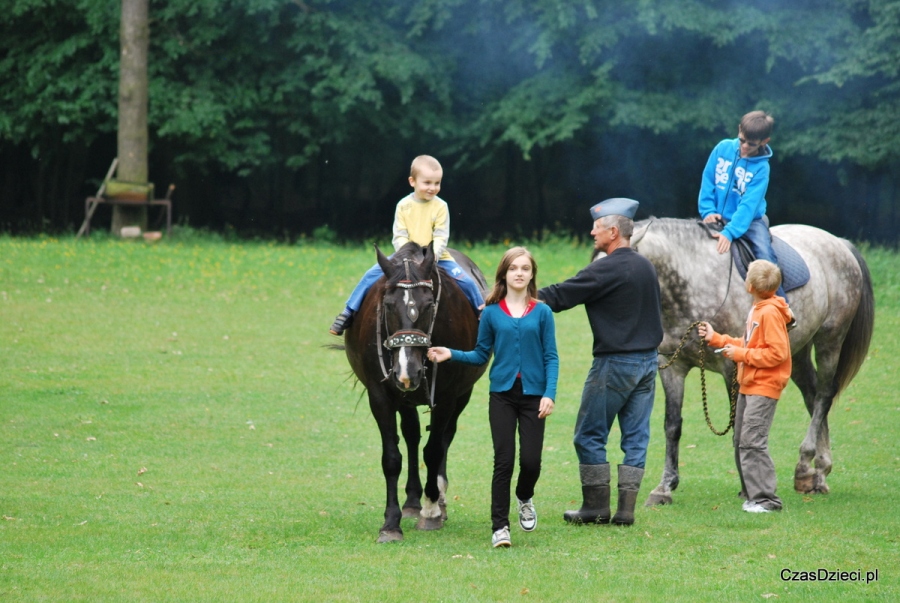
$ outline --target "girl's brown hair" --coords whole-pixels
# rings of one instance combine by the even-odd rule
[[[504,299],[508,291],[506,280],[506,276],[510,266],[515,259],[522,256],[526,256],[530,260],[532,267],[532,278],[527,287],[527,292],[530,298],[537,301],[537,290],[536,279],[538,271],[538,267],[536,262],[531,254],[525,247],[518,246],[512,248],[505,252],[497,268],[494,285],[490,293],[485,297],[485,305],[495,304]]]

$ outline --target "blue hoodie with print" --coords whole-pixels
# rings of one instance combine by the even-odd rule
[[[731,242],[744,235],[753,220],[761,218],[765,215],[767,206],[765,196],[769,180],[769,160],[773,154],[771,147],[767,144],[757,156],[746,158],[740,157],[740,142],[738,138],[722,140],[713,150],[704,169],[698,202],[699,212],[702,218],[715,213],[720,214],[727,223],[722,232]]]

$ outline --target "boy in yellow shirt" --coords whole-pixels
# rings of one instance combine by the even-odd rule
[[[447,203],[437,196],[441,186],[442,166],[433,156],[421,155],[414,159],[411,166],[409,182],[414,191],[398,202],[395,213],[392,244],[396,251],[411,240],[424,247],[433,242],[434,252],[440,266],[453,277],[477,312],[484,306],[484,299],[477,285],[461,268],[446,249],[449,241],[449,213]],[[338,315],[330,329],[330,334],[341,335],[349,325],[353,316],[359,309],[366,294],[371,287],[384,273],[376,263],[364,275],[348,299],[344,311]]]

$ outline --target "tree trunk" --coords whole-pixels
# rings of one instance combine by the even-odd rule
[[[149,0],[122,0],[121,9],[120,42],[121,47],[118,114],[118,158],[117,179],[131,182],[148,183],[148,94]],[[120,234],[122,226],[139,226],[143,231],[147,224],[147,206],[135,207],[113,205],[112,234]]]

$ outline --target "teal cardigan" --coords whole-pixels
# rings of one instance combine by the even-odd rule
[[[451,360],[470,365],[483,365],[489,360],[493,349],[494,360],[489,373],[491,392],[504,392],[511,389],[518,374],[521,374],[523,393],[527,395],[537,395],[555,400],[556,396],[559,366],[553,313],[545,303],[538,303],[525,317],[514,318],[507,314],[496,303],[486,306],[481,316],[475,350],[469,351],[451,350]]]

